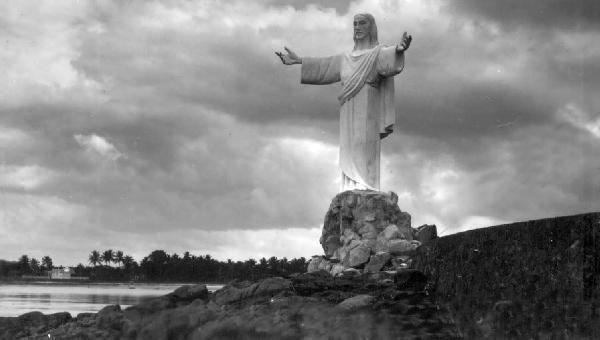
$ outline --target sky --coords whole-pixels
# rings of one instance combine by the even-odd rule
[[[394,133],[382,143],[381,190],[397,192],[401,210],[411,213],[413,225],[436,224],[441,235],[502,223],[589,212],[600,211],[600,3],[596,0],[418,1],[414,0],[304,1],[280,0],[246,1],[1,1],[0,5],[0,258],[14,260],[23,254],[38,258],[49,254],[57,265],[86,264],[91,250],[119,249],[139,260],[154,249],[237,260],[274,256],[290,258],[323,254],[318,241],[327,207],[339,189],[338,148],[338,84],[323,86],[301,85],[298,65],[284,67],[274,53],[287,46],[302,56],[329,56],[352,50],[352,20],[354,13],[369,12],[376,17],[381,44],[397,44],[406,30],[413,36],[404,71],[395,78],[397,122]]]

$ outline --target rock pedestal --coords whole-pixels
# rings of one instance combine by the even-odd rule
[[[351,269],[367,273],[374,273],[385,270],[392,270],[407,269],[411,267],[411,256],[420,245],[427,242],[436,237],[436,227],[432,225],[425,225],[413,230],[411,226],[411,216],[406,212],[401,211],[397,204],[398,198],[394,192],[386,193],[368,190],[353,190],[343,192],[334,197],[326,214],[320,242],[324,250],[325,255],[313,256],[308,266],[308,272],[324,270],[335,276],[339,276]]]

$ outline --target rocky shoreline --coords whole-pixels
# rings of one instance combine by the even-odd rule
[[[97,313],[82,313],[73,318],[67,313],[44,315],[38,312],[29,313],[13,318],[0,318],[0,339],[89,339],[353,339],[357,338],[380,339],[435,339],[449,339],[461,337],[448,311],[435,304],[430,298],[426,290],[427,279],[423,273],[415,270],[370,274],[333,276],[328,272],[321,270],[310,273],[297,274],[287,278],[275,277],[256,282],[235,282],[214,293],[209,293],[205,285],[184,286],[171,293],[122,310],[118,305],[106,307]]]

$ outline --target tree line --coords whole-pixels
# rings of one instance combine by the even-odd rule
[[[54,268],[52,260],[50,256],[44,256],[40,261],[35,258],[31,258],[27,255],[23,255],[16,261],[12,262],[10,261],[0,260],[0,277],[10,277],[18,275],[44,275],[48,271]]]
[[[287,276],[293,273],[302,272],[306,270],[307,261],[304,257],[291,259],[274,257],[239,261],[234,261],[230,259],[223,261],[216,260],[209,255],[194,255],[189,252],[169,254],[163,250],[155,250],[143,258],[138,264],[131,255],[126,255],[120,250],[107,249],[103,251],[93,250],[88,257],[89,265],[80,264],[69,268],[73,276],[83,276],[95,281],[138,281],[161,282],[194,282],[223,283],[235,280],[255,280],[275,276]],[[54,268],[64,268],[54,266],[51,258],[46,256],[40,261],[23,254],[17,261],[8,261],[0,260],[0,278],[19,278],[25,275],[47,275]]]

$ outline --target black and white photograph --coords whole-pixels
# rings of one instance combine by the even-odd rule
[[[152,0],[8,0],[0,2],[0,339],[600,339],[600,2],[596,0]]]

